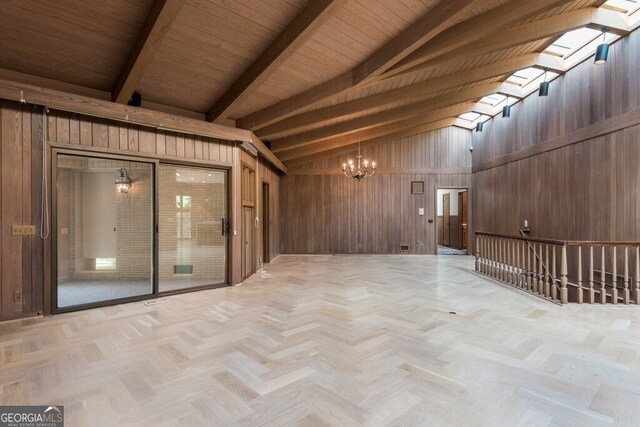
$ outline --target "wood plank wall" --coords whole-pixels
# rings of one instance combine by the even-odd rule
[[[362,148],[364,158],[377,161],[379,169],[375,175],[360,182],[342,175],[341,166],[348,158],[354,158],[355,152],[323,159],[289,170],[289,174],[281,179],[280,232],[282,253],[366,253],[389,254],[400,253],[400,245],[409,244],[409,254],[434,254],[436,246],[436,187],[472,187],[471,156],[469,151],[470,131],[457,128],[449,128]],[[425,181],[425,193],[419,195],[411,194],[411,181]],[[418,215],[418,208],[425,208],[425,216]]]
[[[43,127],[42,108],[0,99],[0,202],[1,249],[0,254],[0,321],[49,311],[50,252],[43,249],[50,244],[50,237],[45,243],[39,238],[42,154],[41,146]],[[234,221],[239,203],[239,179],[235,180],[234,175],[240,168],[240,150],[233,142],[167,131],[92,117],[51,110],[47,116],[48,139],[53,146],[85,151],[89,154],[109,153],[148,158],[169,162],[185,162],[203,166],[229,168],[232,224],[239,223],[239,215]],[[260,165],[261,178],[270,183],[273,210],[271,213],[275,223],[278,216],[278,172]],[[239,247],[240,234],[232,237],[231,250],[231,283],[240,283],[240,260],[234,248]],[[11,237],[11,225],[35,223],[38,237]],[[271,229],[272,258],[279,253],[279,231],[277,226]],[[23,302],[14,302],[15,291],[23,291]],[[50,149],[47,167],[50,173]]]
[[[534,236],[562,239],[587,240],[640,240],[640,224],[637,217],[640,212],[640,119],[640,32],[636,31],[611,46],[608,64],[595,66],[592,57],[551,83],[549,98],[538,97],[536,93],[512,107],[511,118],[497,117],[485,124],[484,132],[473,134],[474,189],[476,193],[472,203],[476,230],[517,234],[524,219],[528,220]]]

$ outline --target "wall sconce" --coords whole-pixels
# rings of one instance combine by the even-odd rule
[[[115,181],[117,191],[121,193],[128,193],[129,190],[131,186],[131,182],[132,182],[125,168],[121,168],[120,171],[120,175]]]
[[[475,127],[476,132],[482,132],[483,130],[484,123],[482,122],[478,122],[476,125],[476,129]]]

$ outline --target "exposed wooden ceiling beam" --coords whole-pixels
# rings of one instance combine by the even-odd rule
[[[375,138],[384,137],[399,131],[449,119],[455,118],[473,108],[473,105],[467,104],[459,104],[461,105],[446,108],[428,115],[411,117],[403,120],[371,127],[357,132],[337,136],[312,144],[281,152],[277,156],[284,162],[299,157],[322,152],[361,141],[366,141]]]
[[[172,23],[177,15],[185,0],[155,0],[155,1],[130,54],[126,61],[113,89],[111,99],[115,102],[126,105],[140,81],[144,72],[168,31]]]
[[[328,98],[339,94],[360,84],[370,75],[377,75],[381,72],[385,71],[397,61],[407,56],[421,45],[434,37],[459,17],[460,13],[473,5],[477,0],[448,0],[444,4],[428,12],[414,24],[382,48],[373,54],[354,69],[318,86],[237,120],[237,126],[247,129],[256,130],[280,120],[291,116],[302,110]]]
[[[463,90],[437,97],[431,98],[424,103],[430,105],[430,110],[441,108],[459,103],[477,99],[496,93],[500,93],[518,99],[523,98],[524,94],[519,86],[507,83],[492,83]],[[297,115],[262,129],[256,132],[258,136],[264,139],[272,139],[277,138],[283,133],[287,133],[306,126],[346,116],[350,114],[349,108],[337,108],[326,110],[317,110]],[[380,119],[382,124],[386,119],[384,115]],[[339,104],[335,106],[338,107],[343,104]]]
[[[628,22],[623,15],[607,10],[595,8],[585,8],[501,30],[490,35],[476,40],[450,52],[443,56],[434,57],[427,51],[417,51],[403,62],[394,67],[384,74],[385,78],[423,70],[441,64],[467,59],[471,57],[532,42],[538,40],[558,36],[575,29],[588,27],[600,30],[604,27],[609,27],[613,33],[620,35],[627,34],[631,29]]]
[[[244,141],[252,143],[265,158],[283,172],[287,173],[287,168],[261,141],[253,132],[178,116],[171,114],[155,111],[140,107],[132,107],[112,102],[22,83],[0,80],[0,98],[15,101],[20,101],[22,97],[27,103],[46,106],[58,110],[82,114],[174,132],[191,134],[231,141]]]
[[[362,147],[367,148],[375,145],[381,143],[443,128],[454,126],[468,128],[465,120],[454,118],[448,118],[425,124],[421,124],[416,126],[391,130],[387,134],[362,140],[360,142]],[[311,147],[306,147],[306,152],[301,150],[295,157],[289,158],[286,162],[288,167],[292,167],[313,161],[319,158],[323,158],[352,151],[358,142],[357,140],[344,138],[343,142],[330,145],[323,145],[314,150],[310,150]]]
[[[376,78],[381,74],[413,53],[426,43],[439,35],[449,27],[452,19],[454,19],[471,6],[473,1],[448,0],[439,4],[433,9],[424,15],[414,24],[364,61],[353,70],[353,81],[354,85]],[[559,2],[557,0],[540,0],[545,2],[550,1]]]
[[[442,91],[455,89],[462,86],[510,74],[524,68],[533,67],[538,67],[561,73],[565,71],[564,62],[561,58],[545,54],[533,53],[489,64],[452,74],[428,80],[422,82],[347,102],[305,113],[305,120],[312,120],[316,122],[326,120],[330,117],[337,117],[366,111],[386,105],[403,102],[432,95]]]
[[[272,141],[272,151],[280,157],[281,153],[301,147],[316,144],[322,144],[324,140],[364,131],[370,128],[381,129],[380,125],[387,123],[402,121],[416,116],[420,116],[417,120],[423,123],[427,120],[434,121],[455,116],[478,109],[485,111],[486,104],[477,106],[477,102],[451,103],[447,106],[439,108],[434,108],[430,100],[366,116],[313,130],[302,134],[298,134]]]
[[[554,8],[572,2],[567,0],[539,0],[535,1],[512,1],[459,24],[443,32],[393,67],[395,74],[425,61],[442,56],[475,40],[500,31],[526,19]]]
[[[344,4],[347,0],[313,0],[307,6],[260,56],[232,85],[215,103],[207,112],[206,117],[208,121],[219,122],[227,117],[234,106],[242,102],[263,83],[270,77],[277,68],[300,48],[314,34],[316,30]]]

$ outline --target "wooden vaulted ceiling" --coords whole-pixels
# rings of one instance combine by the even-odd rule
[[[606,26],[621,35],[630,30],[617,14],[599,8],[605,0],[137,0],[65,0],[0,1],[0,78],[126,103],[135,89],[142,94],[144,107],[252,130],[259,138],[272,140],[272,151],[287,164],[299,164],[358,142],[405,135],[445,126],[465,126],[456,116],[469,111],[487,113],[487,106],[477,101],[495,92],[521,98],[520,88],[504,82],[511,73],[529,66],[564,72],[563,59],[540,52],[566,31],[587,26],[598,29]]]

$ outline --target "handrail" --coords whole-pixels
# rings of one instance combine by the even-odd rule
[[[476,231],[475,235],[482,235],[494,237],[508,238],[523,241],[529,241],[543,243],[554,244],[564,246],[605,246],[609,247],[613,246],[617,246],[640,247],[640,241],[591,241],[569,240],[562,240],[533,237],[524,237],[515,235],[511,235],[499,233]]]
[[[596,304],[633,304],[640,307],[640,241],[582,241],[550,239],[526,236],[521,230],[522,236],[476,231],[476,271],[529,293],[563,304],[570,302]]]
[[[493,237],[507,238],[516,240],[552,244],[559,245],[563,246],[567,244],[567,241],[561,240],[543,238],[527,237],[497,233],[485,232],[480,231],[476,231],[475,234],[477,235],[481,235]]]

